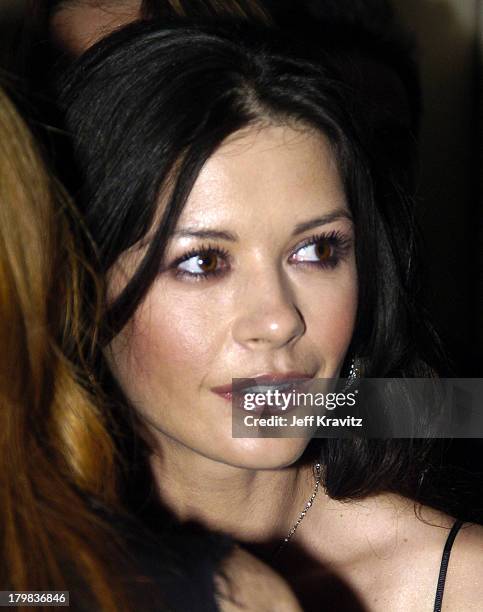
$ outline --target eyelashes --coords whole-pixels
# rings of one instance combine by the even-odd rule
[[[293,265],[324,270],[331,270],[336,268],[348,255],[352,247],[353,238],[338,230],[326,233],[314,234],[296,246],[288,258],[289,262]],[[207,244],[189,250],[174,261],[168,267],[176,278],[198,281],[217,278],[224,275],[229,271],[232,258],[227,250],[211,244]]]
[[[174,271],[176,278],[185,277],[189,277],[195,280],[201,280],[209,278],[215,278],[222,275],[228,270],[231,259],[228,251],[217,246],[203,245],[200,247],[192,249],[176,260],[169,267]]]
[[[289,258],[290,261],[298,261],[300,264],[311,265],[326,269],[333,269],[346,257],[350,250],[352,245],[352,237],[344,234],[340,231],[335,230],[328,233],[316,234],[304,240],[301,244],[296,247],[295,251]],[[301,258],[297,260],[294,255],[301,254]]]

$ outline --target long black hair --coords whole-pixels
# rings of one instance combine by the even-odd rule
[[[355,225],[359,295],[357,321],[347,360],[357,355],[364,377],[425,377],[437,375],[440,365],[438,341],[420,306],[415,234],[411,198],[394,179],[383,147],[374,146],[374,133],[344,68],[330,48],[316,47],[270,28],[237,22],[204,23],[167,21],[131,24],[94,46],[72,65],[59,83],[60,103],[72,141],[78,180],[75,190],[87,227],[97,248],[96,266],[104,276],[121,254],[151,232],[153,236],[146,253],[130,281],[114,303],[106,308],[102,337],[107,343],[131,318],[157,274],[167,242],[203,164],[230,134],[252,125],[293,123],[325,134],[336,158]],[[418,498],[432,444],[428,441],[388,440],[327,440],[317,444],[325,466],[325,488],[333,498],[350,499],[389,489]],[[168,203],[157,216],[161,192]]]

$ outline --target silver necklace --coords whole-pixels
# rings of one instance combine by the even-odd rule
[[[313,469],[315,480],[315,485],[313,491],[304,508],[285,538],[281,542],[273,554],[273,559],[279,556],[288,544],[309,510],[312,506],[319,489],[322,473],[321,464],[317,462],[314,464]]]

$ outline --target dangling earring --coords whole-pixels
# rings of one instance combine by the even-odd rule
[[[348,379],[359,378],[360,376],[360,360],[356,357],[352,359]]]
[[[357,379],[361,377],[361,373],[360,360],[356,357],[351,360],[351,364],[349,372],[346,383],[342,391],[342,392],[346,392],[356,384]]]

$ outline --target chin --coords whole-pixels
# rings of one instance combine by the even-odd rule
[[[231,466],[253,470],[261,470],[280,469],[294,464],[301,456],[309,443],[309,439],[305,438],[232,438],[230,441],[230,446],[217,454],[216,460]],[[211,452],[211,457],[215,458]]]

